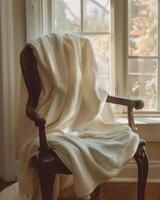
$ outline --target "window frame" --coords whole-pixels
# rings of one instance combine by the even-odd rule
[[[130,57],[128,54],[128,0],[121,0],[117,1],[115,0],[111,0],[112,4],[113,14],[112,20],[113,18],[112,24],[113,28],[112,33],[114,33],[113,39],[114,37],[112,56],[113,54],[112,64],[114,63],[113,67],[115,68],[115,94],[118,95],[123,96],[127,96],[127,87],[128,67],[128,58]],[[149,117],[153,116],[154,117],[160,117],[160,98],[158,100],[158,111],[136,111],[136,116],[144,117],[148,116]],[[160,77],[160,34],[158,34],[158,56],[149,56],[158,59],[158,77]],[[124,108],[116,108],[116,110],[117,114],[121,115],[125,115],[126,113],[126,109]],[[160,97],[160,78],[158,78],[158,96]],[[160,31],[160,15],[158,15],[158,31]],[[144,58],[147,56],[131,56],[133,57],[140,58]],[[158,13],[160,13],[160,6],[158,6]],[[160,0],[158,0],[158,5],[160,5]]]
[[[150,58],[157,59],[158,63],[158,84],[157,82],[158,88],[158,110],[156,111],[141,111],[141,110],[136,112],[137,117],[138,116],[142,116],[146,117],[146,116],[150,117],[151,116],[156,117],[160,117],[160,34],[158,34],[158,54],[157,56],[132,56],[128,54],[128,0],[124,0],[124,2],[122,2],[126,5],[124,5],[126,8],[124,12],[125,12],[126,20],[124,22],[124,29],[126,33],[126,37],[124,41],[126,52],[124,55],[126,62],[124,68],[126,76],[126,84],[127,86],[128,69],[128,59],[137,58],[137,59]],[[158,33],[160,32],[160,16],[158,13]],[[159,14],[160,12],[160,0],[158,0],[158,12]],[[127,96],[127,88],[125,88],[125,93]]]
[[[111,87],[112,95],[127,96],[127,89],[128,61],[128,0],[111,0],[111,17],[112,21],[111,26],[111,66],[111,72],[112,80]],[[54,0],[39,0],[39,6],[37,2],[38,1],[26,0],[26,12],[27,18],[26,16],[27,24],[27,40],[35,38],[46,33],[55,31],[54,26],[55,17],[54,8],[55,10]],[[146,116],[160,116],[160,112],[156,112],[138,111],[135,115]],[[116,112],[120,114],[126,114],[126,108],[116,106]],[[160,79],[158,82],[159,87],[158,96],[160,96]],[[159,28],[160,26],[160,14],[159,16]],[[159,78],[160,76],[160,69],[159,71]],[[160,104],[160,97],[159,99],[159,106]],[[160,4],[160,0],[158,0],[159,4]],[[158,50],[160,47],[159,43]],[[160,49],[158,53],[160,54]],[[160,12],[160,5],[159,8]],[[160,39],[160,35],[159,36]]]
[[[128,26],[127,28],[128,19],[127,21],[128,5],[128,0],[118,0],[120,1],[115,0],[111,0],[111,11],[112,17],[111,15],[112,21],[111,25],[112,31],[112,58],[112,68],[114,68],[114,72],[112,76],[114,80],[114,82],[112,90],[114,95],[122,96],[126,96],[127,94],[127,79],[124,77],[127,77],[127,59],[128,45],[127,40],[128,42],[127,30]],[[126,115],[126,108],[124,107],[119,106],[115,106],[115,112],[118,114],[122,115],[122,114]]]

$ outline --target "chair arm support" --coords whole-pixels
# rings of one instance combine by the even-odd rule
[[[35,126],[40,127],[40,126],[44,126],[46,122],[46,120],[35,111],[33,107],[29,106],[27,106],[26,109],[26,113],[29,118],[33,121],[34,121],[35,125]]]
[[[138,109],[142,109],[144,106],[144,102],[142,100],[138,99],[125,97],[111,96],[109,95],[106,101],[107,102],[117,104],[126,106],[131,107],[132,107],[138,110]]]
[[[36,127],[39,127],[39,138],[40,146],[39,150],[40,150],[39,156],[42,157],[47,154],[48,154],[49,150],[47,143],[45,128],[46,120],[37,113],[34,109],[34,108],[28,105],[27,105],[26,109],[26,113],[29,118],[33,121],[34,121]]]
[[[142,109],[144,106],[144,102],[142,100],[130,98],[122,97],[112,96],[108,96],[107,100],[106,101],[106,102],[111,103],[117,104],[125,106],[127,106],[128,110],[127,109],[128,123],[129,125],[133,131],[136,131],[137,129],[134,122],[133,109],[134,108],[138,110],[138,109]]]

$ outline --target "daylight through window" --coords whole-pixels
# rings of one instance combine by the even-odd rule
[[[97,0],[99,1],[93,0],[55,0],[55,32],[73,32],[84,35],[90,38],[92,42],[96,56],[97,61],[99,65],[104,71],[105,74],[107,74],[108,84],[108,90],[110,90],[110,84],[111,74],[110,76],[111,64],[110,60],[111,54],[111,42],[110,19],[110,0]]]

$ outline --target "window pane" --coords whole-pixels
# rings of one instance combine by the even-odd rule
[[[128,64],[128,95],[130,96],[137,97],[143,100],[145,104],[144,110],[153,111],[157,111],[158,109],[158,101],[157,90],[158,82],[157,84],[158,70],[158,60],[156,59],[129,59]]]
[[[111,39],[110,35],[90,35],[89,37],[91,40],[96,57],[97,62],[99,66],[100,66],[103,72],[103,74],[105,78],[108,85],[107,86],[108,91],[110,91],[110,78],[111,80],[110,71],[110,60],[111,54],[110,56],[111,51],[110,49]]]
[[[85,0],[84,3],[84,31],[91,32],[109,32],[110,16],[110,1],[108,0],[89,0]]]
[[[55,30],[58,31],[65,31],[80,32],[81,27],[80,12],[80,0],[55,0]]]
[[[128,31],[129,41],[129,55],[134,56],[132,55],[143,56],[157,56],[158,52],[158,44],[158,0],[129,0],[129,19],[128,17],[129,23]]]

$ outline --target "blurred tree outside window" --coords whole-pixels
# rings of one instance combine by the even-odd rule
[[[159,37],[159,23],[160,25],[159,18],[159,0],[129,0],[128,3],[128,85],[128,95],[131,96],[138,97],[144,100],[145,104],[144,110],[147,111],[156,111],[154,112],[160,111],[160,95],[159,97],[160,91],[159,84],[160,75],[159,71],[160,63],[160,55],[159,42],[160,44]]]

